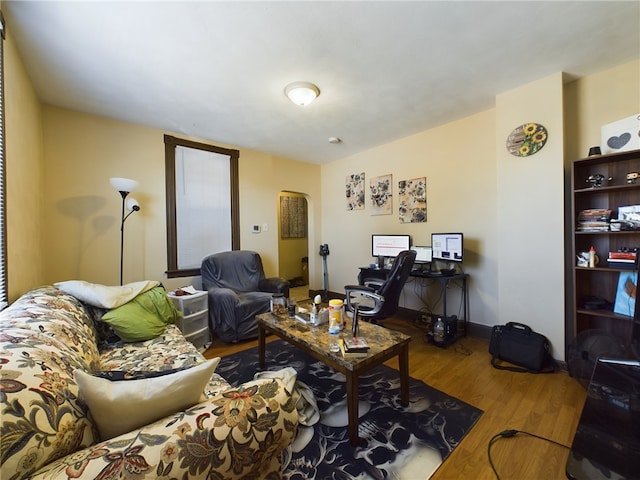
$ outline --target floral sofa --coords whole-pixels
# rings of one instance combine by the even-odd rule
[[[0,479],[9,480],[28,478],[49,479],[82,479],[147,478],[182,479],[282,478],[282,453],[292,442],[297,428],[298,415],[290,393],[279,379],[258,380],[234,387],[213,372],[215,361],[207,361],[182,335],[175,325],[168,324],[161,335],[148,341],[106,343],[100,318],[104,311],[87,304],[53,286],[46,286],[27,293],[0,313],[0,414],[1,418]],[[95,420],[94,409],[87,405],[79,380],[102,383],[96,397],[107,397],[115,386],[129,388],[122,403],[105,418],[109,428],[139,404],[130,398],[144,388],[132,387],[137,382],[155,382],[158,396],[176,384],[171,378],[207,367],[205,380],[193,405],[111,438]],[[165,401],[156,401],[151,407],[165,405]],[[134,380],[116,380],[129,376]]]

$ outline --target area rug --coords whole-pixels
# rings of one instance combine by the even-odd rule
[[[426,480],[451,453],[478,420],[482,411],[427,385],[419,380],[410,379],[410,404],[404,408],[400,403],[400,387],[398,371],[384,365],[380,365],[361,376],[359,382],[360,414],[359,429],[360,443],[357,448],[350,445],[347,432],[346,389],[344,376],[282,340],[267,343],[266,370],[278,370],[291,365],[298,373],[297,379],[313,389],[321,414],[321,420],[312,427],[300,426],[295,442],[286,454],[284,475],[285,479],[377,479]],[[223,358],[215,371],[235,386],[252,379],[259,370],[257,347]]]

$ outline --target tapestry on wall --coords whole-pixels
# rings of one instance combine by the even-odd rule
[[[388,215],[392,214],[392,174],[380,176],[371,179],[370,184],[372,211],[371,215]]]
[[[427,218],[426,181],[426,177],[421,177],[413,179],[400,181],[398,182],[399,192],[399,218],[401,223],[413,223],[426,222]]]
[[[346,194],[347,210],[360,210],[364,209],[365,204],[364,200],[365,196],[365,173],[363,172],[358,174],[351,174],[346,177]]]
[[[281,238],[285,239],[292,238],[305,238],[307,235],[307,203],[304,197],[287,196],[283,195],[280,199]]]

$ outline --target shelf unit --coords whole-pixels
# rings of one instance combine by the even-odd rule
[[[211,338],[208,321],[208,297],[206,291],[199,291],[193,294],[178,296],[169,292],[168,296],[173,302],[175,306],[183,315],[176,323],[179,328],[187,340],[194,344],[198,349],[203,350],[211,343]]]
[[[638,318],[638,301],[633,316],[617,315],[613,310],[620,273],[637,272],[636,267],[624,268],[609,266],[607,262],[609,252],[627,248],[640,247],[640,231],[614,231],[590,232],[578,231],[578,218],[581,211],[591,209],[611,209],[611,219],[617,219],[619,206],[640,205],[640,183],[627,183],[627,173],[640,172],[640,150],[633,151],[590,157],[574,161],[572,171],[572,211],[573,215],[572,242],[573,280],[573,337],[586,330],[595,329],[603,329],[617,336],[629,347],[634,319]],[[579,252],[588,252],[591,246],[595,247],[600,262],[593,268],[577,266],[576,258]],[[604,299],[609,304],[603,308],[585,308],[585,301],[590,298]],[[606,178],[601,187],[592,187],[588,180],[589,176],[602,174]]]

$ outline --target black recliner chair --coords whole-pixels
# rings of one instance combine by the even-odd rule
[[[287,299],[289,295],[289,282],[282,278],[276,277],[266,278],[260,255],[255,251],[237,250],[212,254],[202,261],[201,270],[203,288],[208,292],[210,328],[218,338],[227,343],[234,343],[238,341],[257,338],[257,328],[256,315],[270,311],[272,293],[282,293]]]
[[[395,258],[389,274],[381,286],[353,285],[345,286],[346,302],[346,308],[363,318],[377,324],[381,320],[397,314],[400,294],[411,272],[416,256],[416,252],[412,250],[407,250],[399,253]],[[361,303],[364,298],[366,304]]]

